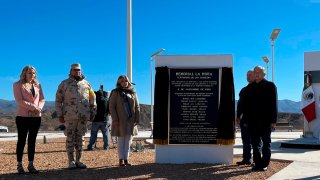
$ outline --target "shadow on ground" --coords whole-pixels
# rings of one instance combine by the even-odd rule
[[[122,179],[146,179],[153,178],[176,179],[227,179],[236,176],[252,173],[252,171],[245,166],[242,168],[236,165],[225,165],[199,164],[186,164],[182,165],[162,164],[142,164],[144,165],[139,165],[123,167],[102,167],[91,169],[82,170],[78,169],[74,170],[62,169],[43,171],[36,175],[30,174],[28,173],[24,175],[12,174],[2,174],[0,179],[4,180],[6,179],[10,180],[15,179]]]

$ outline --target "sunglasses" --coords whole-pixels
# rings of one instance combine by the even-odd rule
[[[71,69],[74,71],[82,71],[79,69]]]

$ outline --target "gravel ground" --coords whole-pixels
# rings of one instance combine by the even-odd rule
[[[278,160],[272,159],[267,172],[252,172],[250,166],[238,166],[234,163],[242,159],[239,157],[234,157],[233,164],[222,164],[218,165],[212,164],[184,164],[180,165],[172,164],[155,164],[154,153],[154,145],[145,145],[145,152],[131,152],[129,161],[134,166],[121,167],[117,167],[118,161],[116,148],[112,148],[108,150],[102,150],[102,139],[98,138],[97,148],[93,151],[84,151],[82,160],[88,167],[88,169],[82,170],[78,169],[72,170],[67,170],[67,160],[65,148],[65,138],[48,139],[46,144],[43,144],[42,141],[38,141],[36,146],[35,167],[41,172],[36,175],[31,174],[19,175],[16,174],[16,156],[15,154],[16,142],[0,142],[0,179],[87,179],[238,179],[266,179],[287,166],[291,163],[290,161]],[[27,154],[24,154],[23,160],[23,164],[26,170],[27,162]]]

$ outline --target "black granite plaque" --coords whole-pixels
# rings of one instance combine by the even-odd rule
[[[170,94],[169,135],[169,144],[216,144],[217,130],[218,110],[219,88],[219,69],[170,69]]]

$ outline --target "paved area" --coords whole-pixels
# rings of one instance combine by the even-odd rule
[[[53,133],[38,133],[37,139],[50,138],[58,138],[65,137],[64,133],[62,132],[57,132]],[[0,133],[0,141],[16,141],[17,139],[17,133]],[[135,138],[147,139],[151,137],[151,131],[140,131],[137,137],[136,135]],[[88,131],[85,136],[87,138],[91,137],[90,136],[90,131]],[[98,137],[102,137],[101,131],[99,131],[98,136]]]
[[[37,139],[43,139],[45,135],[46,138],[56,138],[65,137],[63,133],[61,132],[56,132],[54,133],[38,133]],[[17,140],[17,133],[0,133],[0,141],[12,141]]]
[[[272,132],[272,159],[278,159],[289,160],[294,161],[289,166],[280,171],[268,179],[273,180],[296,179],[302,179],[306,180],[311,179],[320,179],[320,149],[304,149],[284,148],[280,148],[281,142],[287,142],[295,140],[299,140],[303,141],[316,143],[320,143],[319,139],[301,139],[302,132]],[[240,133],[236,133],[236,143],[234,146],[234,155],[242,155],[242,145]],[[14,133],[0,133],[0,141],[8,141],[17,140],[17,135]],[[43,139],[45,135],[47,138],[54,138],[65,137],[63,133],[38,133],[38,139]],[[150,138],[151,132],[149,131],[140,131],[138,138]],[[90,133],[87,133],[85,137],[90,137]],[[98,137],[102,137],[102,133],[98,133]]]
[[[268,179],[273,180],[298,179],[305,179],[303,180],[312,179],[320,179],[320,150],[312,149],[306,149],[284,148],[280,148],[281,142],[286,142],[295,141],[300,138],[300,142],[306,141],[308,143],[312,142],[315,143],[320,143],[318,139],[305,139],[301,138],[302,132],[272,132],[272,157],[270,158],[276,159],[289,160],[294,162]],[[237,133],[236,143],[234,149],[234,155],[242,155],[242,146],[241,137],[239,133]]]
[[[313,142],[314,143],[320,143],[318,139],[314,139],[306,138],[307,139],[300,138],[303,132],[273,132],[272,135],[272,159],[278,159],[289,160],[294,161],[290,165],[274,175],[268,179],[272,180],[287,179],[320,179],[320,149],[306,149],[284,148],[280,148],[281,142],[289,142],[295,140],[300,139],[300,143],[304,141],[307,143]],[[235,147],[234,153],[239,152],[241,155],[241,149],[236,149]],[[241,144],[240,135],[237,141],[240,140],[237,144]]]

